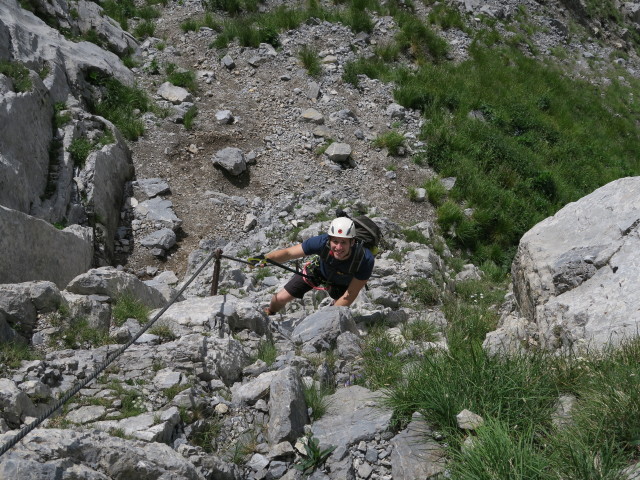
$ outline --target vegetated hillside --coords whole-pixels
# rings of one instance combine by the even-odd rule
[[[197,239],[223,233],[224,215],[212,217],[198,205],[206,188],[267,198],[287,191],[304,189],[305,182],[323,183],[331,178],[375,202],[380,192],[379,174],[394,168],[399,177],[378,201],[407,223],[435,215],[429,207],[408,205],[418,187],[425,187],[440,225],[452,243],[479,264],[488,260],[508,270],[519,237],[537,222],[611,180],[639,173],[637,124],[638,105],[633,93],[638,78],[637,29],[630,12],[614,7],[613,2],[555,3],[535,2],[445,3],[423,2],[379,2],[361,0],[334,5],[315,2],[265,5],[248,2],[169,3],[153,34],[161,39],[162,50],[152,49],[138,70],[140,82],[153,92],[171,62],[186,69],[211,67],[216,76],[215,88],[202,85],[196,105],[199,112],[188,135],[182,128],[160,126],[160,132],[172,129],[168,156],[160,151],[163,142],[151,132],[134,147],[139,173],[161,175],[168,162],[179,216],[185,216],[183,245],[189,249]],[[284,85],[278,77],[301,67],[322,86],[341,92],[331,108],[349,108],[357,113],[360,124],[375,125],[361,156],[354,159],[370,176],[349,170],[335,173],[325,169],[294,185],[272,180],[287,170],[289,181],[305,176],[304,169],[321,158],[307,151],[304,144],[323,145],[300,134],[287,139],[291,155],[283,156],[261,145],[260,138],[283,136],[282,106],[290,102],[290,91],[302,82]],[[248,184],[230,185],[218,174],[201,165],[219,147],[232,144],[246,151],[255,149],[260,157]],[[370,116],[362,107],[369,97],[376,103],[392,101],[362,81],[361,74],[389,85],[395,101],[421,115],[417,143],[409,125]],[[285,52],[288,62],[275,59],[269,71],[252,67],[230,75],[216,63],[223,55],[239,56],[245,47],[254,48],[264,41]],[[369,36],[362,44],[345,38],[350,50],[312,25],[324,21],[347,26],[355,35],[365,31]],[[235,128],[224,130],[211,123],[215,109],[233,106],[240,119]],[[438,181],[430,180],[432,170],[440,177],[456,177],[455,187],[447,192]],[[339,50],[337,68],[328,71],[323,59]],[[369,147],[383,148],[392,155],[384,160]],[[401,146],[408,156],[398,156],[394,146]],[[198,173],[204,169],[210,182],[204,183]],[[254,96],[238,96],[238,90],[255,92]],[[191,143],[199,152],[183,154]],[[189,220],[191,210],[198,212],[198,221]],[[297,101],[290,106],[304,108],[304,102]],[[191,184],[176,185],[189,176]],[[157,148],[153,159],[146,157]]]

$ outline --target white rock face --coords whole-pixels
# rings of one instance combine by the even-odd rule
[[[548,349],[576,346],[599,348],[609,344],[617,345],[626,337],[637,335],[640,327],[640,212],[640,177],[628,177],[609,183],[576,202],[567,205],[555,215],[541,222],[523,236],[512,268],[513,286],[517,311],[502,319],[500,329],[489,334],[485,341],[485,347],[491,350],[513,350],[520,340],[535,342]]]

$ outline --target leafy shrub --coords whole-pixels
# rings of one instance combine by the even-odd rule
[[[301,471],[306,475],[310,474],[323,464],[336,447],[337,446],[330,446],[324,449],[321,449],[317,438],[308,435],[305,445],[304,443],[306,454],[299,462],[294,465],[295,468]]]

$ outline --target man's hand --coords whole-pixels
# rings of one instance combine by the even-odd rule
[[[257,267],[261,268],[265,266],[266,266],[267,262],[266,258],[264,254],[258,254],[258,255],[248,258],[247,261],[253,267]]]

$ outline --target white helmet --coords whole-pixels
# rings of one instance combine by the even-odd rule
[[[329,236],[345,238],[354,238],[356,234],[354,222],[350,219],[346,217],[338,217],[332,221],[327,233]]]

